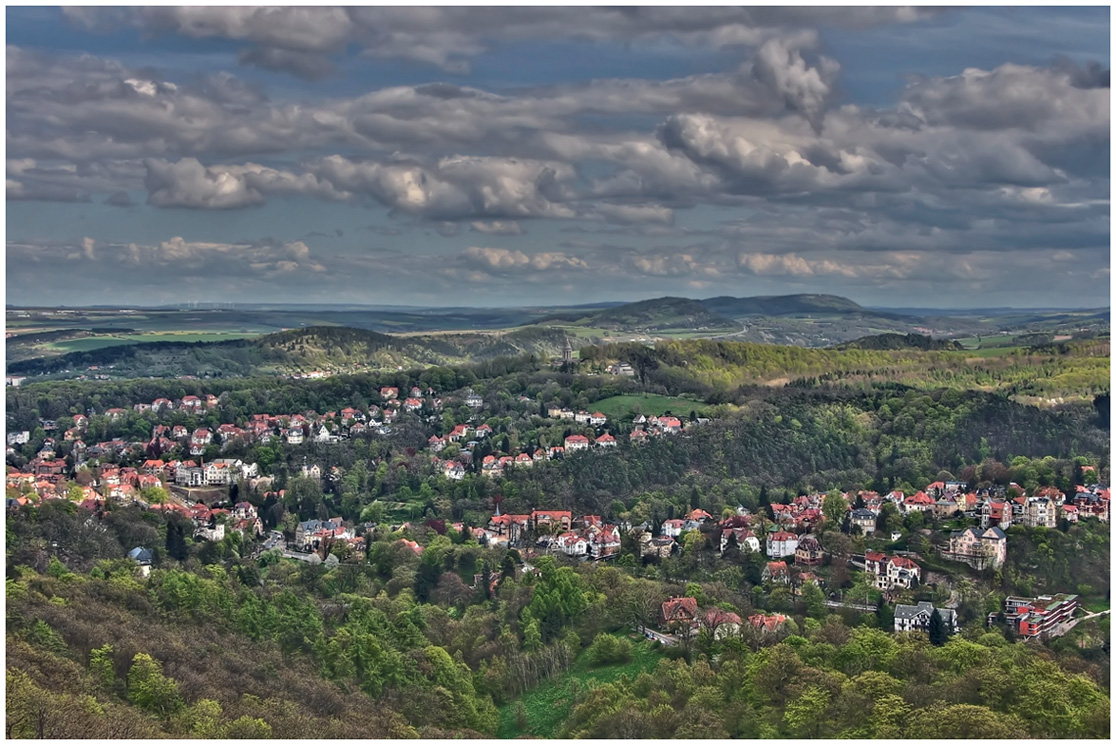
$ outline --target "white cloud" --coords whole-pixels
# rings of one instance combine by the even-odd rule
[[[590,266],[580,258],[557,252],[544,252],[529,254],[516,250],[482,247],[468,247],[461,255],[468,267],[491,274],[520,274],[546,272],[560,270],[587,270]]]

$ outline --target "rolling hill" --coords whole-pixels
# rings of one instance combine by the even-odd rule
[[[796,294],[794,295],[742,297],[720,296],[700,301],[702,305],[712,312],[730,318],[740,318],[750,316],[780,316],[800,314],[840,314],[857,313],[878,315],[873,311],[869,311],[858,304],[844,297],[821,294]]]
[[[565,324],[621,331],[666,331],[733,330],[740,327],[734,321],[710,310],[701,301],[677,297],[662,297],[594,311],[557,314],[540,319],[535,325]]]
[[[505,333],[453,333],[416,336],[395,336],[362,329],[322,326],[284,331],[254,338],[215,342],[159,342],[123,345],[15,362],[8,365],[8,375],[50,375],[68,372],[78,374],[91,369],[124,377],[243,376],[262,374],[297,374],[318,370],[338,373],[430,365],[446,365],[524,354],[559,356],[568,336],[562,330],[537,327],[529,327]]]

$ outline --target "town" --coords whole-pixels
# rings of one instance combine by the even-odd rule
[[[383,386],[373,395],[380,403],[326,412],[252,413],[230,422],[214,422],[222,408],[218,395],[191,395],[78,414],[60,421],[40,420],[40,430],[8,433],[8,458],[24,465],[7,467],[8,511],[52,500],[66,500],[98,517],[117,506],[131,505],[178,515],[192,523],[193,541],[220,541],[232,532],[255,544],[254,556],[271,549],[305,562],[362,561],[372,541],[389,536],[420,554],[424,548],[411,537],[412,522],[347,521],[336,515],[266,527],[258,505],[284,500],[286,493],[257,463],[226,455],[252,445],[274,445],[294,451],[306,444],[325,446],[354,438],[383,437],[409,418],[435,430],[424,447],[432,477],[461,482],[469,472],[490,479],[552,459],[592,457],[660,437],[682,436],[710,419],[637,414],[622,422],[611,422],[603,413],[537,404],[523,395],[516,403],[557,424],[575,427],[554,443],[532,443],[515,453],[492,448],[502,438],[486,417],[486,400],[471,389],[441,395],[432,388]],[[977,489],[958,481],[935,481],[916,491],[804,493],[753,512],[738,504],[716,516],[701,508],[656,522],[634,523],[617,515],[577,515],[569,510],[537,508],[522,514],[502,512],[499,494],[486,525],[426,521],[491,547],[515,550],[525,572],[539,556],[560,556],[573,561],[616,561],[629,540],[629,559],[655,563],[708,547],[721,559],[743,555],[759,568],[758,581],[767,589],[787,588],[793,601],[820,589],[826,606],[876,612],[881,608],[827,583],[818,571],[824,564],[830,577],[847,577],[851,567],[889,607],[894,631],[928,630],[932,614],[938,613],[949,631],[957,632],[956,595],[939,562],[963,564],[980,572],[995,572],[1007,562],[1010,526],[1050,529],[1088,519],[1108,523],[1110,489],[1097,481],[1095,466],[1082,466],[1083,482],[1068,494],[1048,485],[1028,493],[1017,483]],[[1020,638],[1056,636],[1073,627],[1078,595],[1068,592],[1031,598],[1007,597],[1001,613],[990,613],[985,622],[1007,624]],[[676,644],[712,622],[718,635],[729,633],[742,624],[737,614],[714,608],[700,611],[694,598],[676,597],[662,604],[656,640]],[[855,555],[825,551],[817,535],[831,530],[871,540],[876,547],[903,546],[890,552],[869,548]],[[85,444],[91,434],[138,420],[155,422],[147,440],[117,438]],[[341,481],[345,470],[323,461],[303,464],[296,475],[319,484]],[[934,546],[925,539],[930,530],[909,527],[916,516],[952,526],[947,539]],[[756,613],[746,617],[752,628],[773,634],[784,627],[788,615]],[[916,597],[932,576],[943,600],[939,607]],[[132,552],[145,573],[151,568],[152,547],[137,546]],[[447,412],[457,409],[466,416],[460,425]],[[936,563],[936,572],[924,571],[925,556]]]

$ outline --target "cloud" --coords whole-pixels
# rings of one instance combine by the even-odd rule
[[[246,50],[239,55],[239,60],[243,64],[273,71],[287,72],[307,80],[315,81],[330,76],[336,68],[328,59],[313,53],[268,47]]]
[[[611,224],[626,225],[637,224],[644,225],[648,224],[673,225],[674,221],[674,210],[658,205],[635,205],[602,203],[594,207],[588,214]]]
[[[380,59],[401,59],[433,65],[451,73],[468,72],[470,60],[491,48],[491,40],[570,39],[593,43],[615,41],[680,44],[688,47],[718,48],[758,44],[773,35],[791,29],[824,25],[852,28],[916,21],[936,11],[905,8],[809,8],[647,7],[526,8],[502,7],[365,7],[343,8],[307,7],[176,7],[120,8],[67,7],[62,10],[72,23],[89,31],[107,31],[128,26],[152,35],[172,33],[191,38],[217,38],[252,44],[251,51],[241,55],[241,61],[304,76],[308,68],[328,64],[328,56],[341,54],[349,44],[358,46],[364,56]]]
[[[998,131],[1019,129],[1066,138],[1078,136],[1107,136],[1110,107],[1110,89],[1102,81],[1107,79],[1108,71],[1095,63],[1083,69],[1061,60],[1049,69],[1008,63],[989,71],[971,68],[954,77],[914,78],[904,91],[900,107],[928,124]]]
[[[176,162],[147,158],[144,163],[147,173],[144,183],[148,193],[148,204],[159,207],[180,207],[198,209],[230,209],[264,204],[267,195],[305,195],[338,201],[347,198],[346,194],[337,191],[329,184],[308,173],[297,174],[278,170],[252,163],[241,165],[218,165],[207,167],[194,158],[185,158]]]
[[[816,33],[807,32],[788,38],[774,38],[767,41],[760,47],[752,64],[753,75],[768,86],[782,98],[790,109],[797,111],[807,118],[815,128],[820,128],[821,117],[832,92],[832,87],[840,68],[836,61],[824,56],[818,58],[817,64],[812,68],[802,56],[802,48],[814,48],[817,43]]]
[[[471,231],[491,235],[522,235],[526,232],[518,221],[511,220],[494,220],[490,221],[473,221],[470,225]]]
[[[544,252],[529,254],[520,251],[497,248],[469,247],[461,255],[467,267],[489,274],[535,274],[563,270],[583,271],[589,269],[588,264],[580,258],[557,252]]]

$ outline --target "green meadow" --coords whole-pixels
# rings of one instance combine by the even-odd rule
[[[560,728],[569,715],[577,695],[584,690],[615,681],[623,676],[633,679],[644,672],[650,672],[662,658],[654,649],[652,644],[633,634],[629,638],[640,640],[633,643],[631,660],[627,663],[591,668],[587,650],[583,650],[569,671],[563,675],[545,682],[513,701],[500,708],[500,721],[497,738],[511,739],[523,736],[545,738],[558,738]],[[527,726],[521,730],[517,722],[518,703],[522,703]]]

